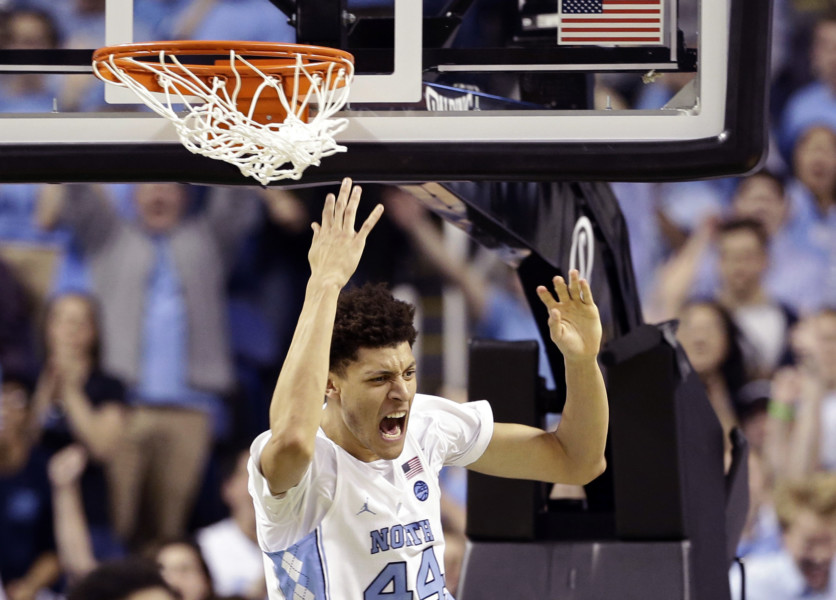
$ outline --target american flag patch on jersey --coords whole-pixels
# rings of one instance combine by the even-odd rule
[[[420,460],[417,456],[402,464],[402,468],[407,479],[409,479],[422,472],[423,472],[423,468],[421,464]]]

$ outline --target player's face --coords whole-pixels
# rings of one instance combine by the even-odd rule
[[[415,359],[410,345],[405,341],[396,346],[370,349],[366,348],[360,349],[357,360],[347,366],[342,375],[331,373],[328,392],[328,404],[339,410],[337,427],[328,432],[330,437],[353,456],[366,462],[381,459],[393,460],[401,454],[404,444],[411,406],[416,390]]]

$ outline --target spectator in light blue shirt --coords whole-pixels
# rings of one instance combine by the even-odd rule
[[[764,277],[764,287],[773,298],[786,304],[799,314],[810,314],[821,308],[824,302],[824,288],[821,284],[827,277],[827,260],[821,250],[812,246],[808,236],[800,236],[792,220],[790,203],[782,179],[767,171],[762,171],[742,180],[732,200],[732,213],[739,218],[752,218],[761,223],[769,238],[769,265]],[[805,294],[797,294],[800,289],[806,290]]]
[[[48,11],[32,8],[17,8],[4,13],[0,11],[0,50],[24,50],[57,49],[61,43],[57,24]],[[15,113],[29,113],[50,112],[53,108],[53,99],[58,96],[60,88],[59,78],[54,75],[47,75],[40,73],[3,74],[0,80],[0,112]]]
[[[793,216],[790,226],[790,234],[799,245],[806,245],[821,254],[828,264],[828,275],[818,286],[823,290],[825,305],[836,305],[836,127],[814,126],[804,131],[797,141],[793,156],[793,168],[795,180],[789,187],[792,205]]]
[[[815,124],[824,124],[836,129],[836,12],[829,12],[818,19],[814,28],[811,51],[811,66],[816,79],[793,94],[789,99],[785,107],[781,124],[779,144],[783,155],[789,156],[800,134],[806,129]]]
[[[775,507],[782,530],[783,550],[773,554],[753,556],[744,560],[746,592],[745,600],[786,600],[803,599],[820,600],[836,598],[836,584],[833,580],[833,562],[836,555],[836,473],[817,472],[801,480],[785,482],[777,487],[774,498]],[[730,574],[731,591],[735,600],[741,599],[741,585],[739,569],[733,566]]]
[[[137,542],[181,535],[198,490],[213,438],[213,417],[223,405],[222,397],[232,389],[233,377],[226,309],[225,279],[236,247],[258,216],[258,203],[246,194],[220,188],[211,190],[204,210],[193,214],[187,209],[190,195],[186,187],[175,184],[141,184],[135,191],[136,221],[129,221],[119,214],[101,188],[86,186],[65,186],[65,196],[53,198],[58,205],[46,211],[72,230],[89,261],[93,289],[101,304],[103,320],[103,365],[127,384],[134,407],[113,467],[115,528],[125,540]],[[138,516],[147,508],[154,517],[139,525]],[[152,492],[143,496],[143,488]]]

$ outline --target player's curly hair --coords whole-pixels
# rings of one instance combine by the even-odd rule
[[[379,348],[395,346],[403,342],[408,342],[411,347],[416,340],[417,332],[413,324],[415,307],[406,302],[395,299],[384,284],[366,284],[360,287],[344,289],[339,297],[330,351],[330,371],[342,375],[347,365],[358,358],[358,349],[363,348]]]

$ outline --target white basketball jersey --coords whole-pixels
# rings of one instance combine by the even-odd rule
[[[260,504],[257,490],[254,494],[259,523],[259,538],[264,554],[270,600],[443,600],[451,598],[444,585],[444,541],[441,524],[438,473],[444,464],[469,464],[480,457],[492,434],[492,420],[487,402],[459,405],[440,398],[416,396],[411,413],[403,452],[397,460],[365,463],[356,459],[325,437],[320,430],[317,440],[317,453],[329,454],[328,460],[315,462],[315,471],[335,470],[335,478],[324,472],[325,486],[317,485],[317,474],[304,479],[293,509],[301,519],[310,518],[319,505],[321,516],[313,516],[312,530],[290,546],[277,549],[270,548],[271,528],[294,528],[281,523],[290,516]],[[329,496],[333,481],[333,498],[324,503],[317,495]],[[253,445],[255,460],[258,441],[268,432],[259,437]],[[268,524],[263,517],[273,512]],[[269,503],[279,503],[283,500],[271,499]]]

